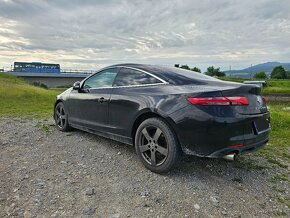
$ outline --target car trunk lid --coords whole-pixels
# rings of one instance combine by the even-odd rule
[[[222,95],[227,97],[236,96],[246,97],[248,101],[248,105],[239,106],[235,106],[236,110],[239,114],[248,114],[246,115],[257,114],[265,113],[267,112],[267,108],[263,99],[261,95],[261,88],[255,85],[246,85],[242,84],[241,86],[230,89],[224,90],[222,91]]]

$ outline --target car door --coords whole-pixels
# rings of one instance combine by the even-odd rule
[[[120,69],[120,70],[114,82],[113,87],[109,108],[109,124],[111,127],[111,131],[112,133],[129,137],[131,136],[131,132],[130,128],[132,124],[133,120],[136,115],[138,111],[146,106],[148,102],[148,98],[146,94],[144,94],[144,89],[148,88],[153,85],[162,84],[163,82],[153,76],[141,71],[134,69],[124,67]]]
[[[108,107],[112,90],[112,85],[115,78],[118,72],[118,68],[110,68],[99,72],[88,78],[82,82],[80,90],[73,90],[70,94],[69,101],[69,112],[70,120],[71,124],[79,125],[86,128],[90,130],[99,131],[105,131],[108,124]]]

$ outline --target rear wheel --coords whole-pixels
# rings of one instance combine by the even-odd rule
[[[154,172],[159,173],[164,173],[169,171],[176,163],[179,157],[179,148],[177,140],[174,133],[171,129],[162,119],[158,118],[151,118],[142,122],[138,128],[136,133],[135,140],[135,146],[136,152],[138,156],[141,160],[145,167]]]
[[[64,104],[61,102],[60,102],[55,106],[54,117],[57,128],[61,131],[69,131],[70,129],[70,127],[68,121],[68,117]]]

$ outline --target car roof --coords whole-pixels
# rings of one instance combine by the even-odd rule
[[[151,73],[160,78],[170,83],[171,84],[179,85],[200,83],[201,79],[203,81],[218,81],[215,78],[196,72],[179,68],[174,67],[170,67],[155,65],[145,64],[126,63],[122,64],[118,64],[110,66],[108,67],[129,67],[134,68],[145,71],[149,73]]]

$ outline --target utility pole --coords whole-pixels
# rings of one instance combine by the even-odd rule
[[[253,74],[252,65],[251,63],[251,80],[253,78]]]

